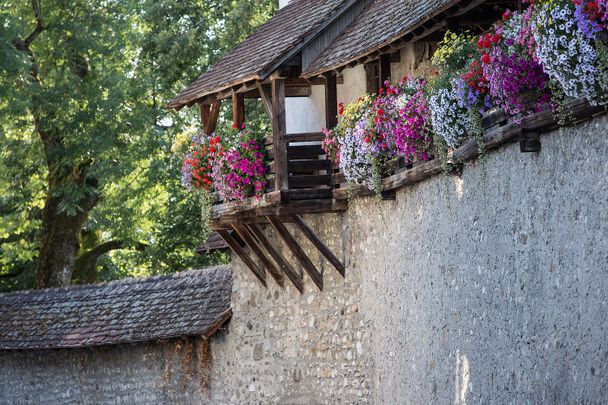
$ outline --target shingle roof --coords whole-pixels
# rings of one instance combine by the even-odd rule
[[[201,97],[249,80],[259,79],[260,75],[283,58],[309,34],[322,24],[331,14],[337,11],[346,0],[292,0],[288,5],[278,11],[276,15],[258,29],[254,34],[238,45],[223,58],[195,81],[168,104],[168,108],[179,108],[196,100]]]
[[[228,244],[223,240],[217,232],[212,232],[209,236],[205,242],[197,247],[196,251],[200,254],[210,253],[211,252],[221,250],[228,250],[229,248]]]
[[[421,24],[461,0],[374,0],[341,35],[337,37],[305,71],[302,76],[309,77],[342,66],[381,47],[390,43],[416,28]]]
[[[128,279],[109,283],[0,294],[0,350],[23,349],[73,348],[146,341],[176,337],[201,335],[210,336],[231,316],[230,299],[232,288],[232,273],[226,265],[200,270],[186,271],[172,275],[137,279]]]

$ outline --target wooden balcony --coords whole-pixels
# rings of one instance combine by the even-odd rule
[[[344,181],[343,176],[338,173],[333,164],[326,156],[320,145],[324,135],[320,133],[302,133],[298,134],[288,134],[283,137],[284,144],[282,149],[286,151],[287,162],[287,189],[277,189],[277,180],[276,161],[274,160],[275,150],[272,137],[266,137],[266,147],[271,158],[268,186],[264,195],[260,197],[251,197],[243,201],[231,201],[227,202],[219,201],[213,206],[211,222],[213,229],[230,229],[232,224],[267,223],[266,216],[283,216],[327,213],[344,211],[347,207],[347,202],[343,199],[334,199],[334,192]]]

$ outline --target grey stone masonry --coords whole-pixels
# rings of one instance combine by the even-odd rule
[[[515,143],[490,152],[486,163],[467,163],[460,177],[439,175],[397,192],[396,201],[375,202],[374,198],[358,198],[345,214],[305,218],[348,266],[345,280],[305,241],[300,239],[315,263],[324,271],[325,289],[320,293],[306,275],[305,293],[301,296],[293,287],[264,289],[237,258],[234,263],[235,277],[232,298],[235,314],[228,333],[221,333],[211,343],[214,358],[210,389],[214,404],[539,404],[608,403],[608,314],[608,118],[604,116],[574,127],[557,130],[541,137],[542,152],[523,155]]]

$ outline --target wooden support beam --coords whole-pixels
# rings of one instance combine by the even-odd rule
[[[335,127],[338,122],[337,117],[338,113],[337,100],[337,86],[336,75],[333,71],[325,74],[326,81],[325,84],[325,106],[326,124],[326,128],[330,129]]]
[[[271,260],[267,258],[264,252],[252,235],[249,230],[245,225],[237,224],[236,223],[231,225],[245,243],[254,253],[258,257],[260,261],[268,271],[275,280],[279,286],[284,287],[284,280],[283,275],[272,262]]]
[[[272,99],[271,86],[266,84],[258,83],[258,88],[262,102],[264,106],[269,118],[272,123],[273,121],[273,108]]]
[[[285,80],[281,78],[273,78],[271,85],[272,102],[273,108],[272,110],[273,144],[275,168],[275,191],[281,191],[282,195],[287,195],[288,189],[288,179],[287,156],[286,145],[283,138],[286,132],[285,97]]]
[[[260,227],[256,223],[247,225],[249,229],[270,255],[286,275],[300,293],[304,292],[302,275],[295,271],[293,268],[280,252],[266,236]]]
[[[301,264],[304,269],[321,292],[323,288],[323,276],[316,268],[294,238],[289,232],[282,222],[276,216],[267,216],[267,218],[287,246]]]
[[[205,134],[209,135],[215,132],[216,127],[220,109],[221,103],[218,99],[211,104],[209,113],[208,117],[208,121],[206,121],[204,129]]]
[[[233,122],[238,128],[242,127],[245,121],[245,117],[244,98],[243,94],[234,92],[232,95],[232,106]]]
[[[342,263],[331,251],[316,234],[312,228],[307,224],[300,215],[294,215],[290,218],[292,218],[294,222],[311,242],[336,269],[344,278],[345,276],[345,267]]]
[[[229,246],[232,250],[245,264],[254,274],[264,287],[267,287],[266,276],[263,268],[261,268],[251,259],[247,253],[238,243],[232,236],[228,230],[219,230],[215,230]]]
[[[380,82],[379,84],[379,88],[384,88],[385,81],[391,81],[391,58],[390,54],[381,54],[379,60],[379,66],[380,74],[379,78]]]
[[[210,113],[211,105],[207,104],[203,104],[199,103],[199,106],[201,118],[201,128],[204,132],[208,124],[210,117]]]

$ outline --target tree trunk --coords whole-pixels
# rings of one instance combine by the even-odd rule
[[[123,242],[116,240],[110,240],[112,241],[103,242],[86,251],[82,252],[77,258],[75,262],[75,266],[72,279],[73,282],[79,284],[84,284],[97,283],[98,281],[97,260],[103,255],[113,250],[122,249],[123,247]]]
[[[85,221],[97,201],[97,196],[92,195],[83,199],[79,205],[81,210],[73,216],[59,210],[59,205],[62,199],[52,195],[53,189],[49,189],[42,217],[42,238],[36,273],[36,288],[44,288],[64,286],[69,285],[71,281],[76,259],[80,249],[79,237]]]

